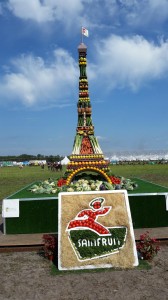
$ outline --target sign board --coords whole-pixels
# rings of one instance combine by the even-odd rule
[[[123,190],[117,191],[96,191],[59,193],[59,224],[58,263],[58,268],[61,270],[67,270],[97,268],[107,268],[111,267],[120,268],[126,268],[133,267],[138,265],[138,261],[134,235],[127,191]]]
[[[8,218],[19,217],[19,199],[4,199],[2,205],[2,217],[4,218]]]

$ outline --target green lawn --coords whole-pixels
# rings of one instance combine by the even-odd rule
[[[20,170],[19,167],[4,167],[0,168],[0,200],[12,194],[35,181],[44,180],[50,178],[57,178],[62,175],[65,169],[60,172],[52,172],[45,167],[43,171],[40,166],[32,167],[27,166]],[[118,165],[113,165],[115,166],[111,166],[111,171],[112,169],[113,174],[126,177],[127,178],[133,178],[137,177],[163,186],[168,187],[168,165],[126,165],[122,166]]]
[[[19,169],[19,167],[1,167],[0,170],[0,200],[1,200],[8,196],[12,194],[33,182],[43,180],[50,178],[57,178],[62,175],[64,171],[54,172],[48,170],[46,166],[43,171],[40,166],[36,166],[32,167],[27,166],[22,169]]]
[[[168,187],[168,164],[159,165],[150,165],[146,164],[148,165],[122,165],[124,166],[117,165],[111,166],[111,170],[114,171],[115,176],[116,175],[123,176],[127,178],[136,178],[134,177],[140,178],[153,183],[167,187]]]

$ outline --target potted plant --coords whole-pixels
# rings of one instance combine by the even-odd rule
[[[140,239],[136,244],[138,255],[142,259],[152,261],[152,260],[157,254],[160,249],[159,245],[158,244],[157,246],[158,242],[155,238],[151,238],[148,231],[144,232],[146,233],[140,235]]]
[[[51,261],[53,261],[54,258],[56,253],[57,241],[56,235],[52,234],[44,234],[43,237],[43,241],[44,245],[43,248],[44,252],[44,256],[50,260]]]

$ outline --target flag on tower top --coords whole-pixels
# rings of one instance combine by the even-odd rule
[[[83,27],[82,28],[82,34],[88,37],[89,35],[89,33],[87,29]]]

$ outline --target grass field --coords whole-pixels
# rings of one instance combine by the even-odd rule
[[[43,171],[40,166],[30,167],[28,166],[21,169],[17,167],[4,167],[0,168],[0,200],[1,200],[10,195],[21,189],[27,185],[33,182],[50,178],[57,178],[64,174],[65,168],[60,172],[52,172],[45,167]],[[126,178],[130,178],[137,177],[163,186],[168,187],[168,165],[126,165],[122,166],[118,165],[113,165],[115,166],[111,166],[111,171],[112,169],[113,174],[126,177]]]

